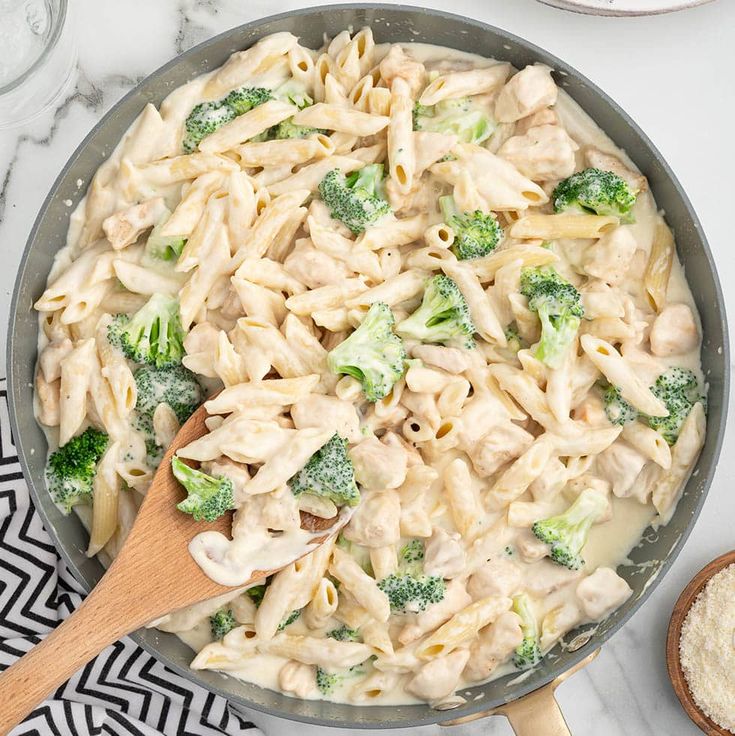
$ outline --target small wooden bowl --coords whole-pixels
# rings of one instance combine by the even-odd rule
[[[710,578],[731,564],[735,563],[735,549],[715,559],[698,572],[681,593],[674,607],[669,624],[666,646],[667,669],[674,690],[683,708],[691,720],[708,736],[732,736],[732,732],[719,726],[701,711],[692,696],[681,665],[679,646],[682,626],[691,606]]]

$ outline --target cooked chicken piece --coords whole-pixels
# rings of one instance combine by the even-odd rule
[[[633,495],[633,488],[640,473],[647,462],[647,458],[624,441],[618,440],[597,457],[596,465],[598,474],[612,483],[613,493],[619,497],[627,497]]]
[[[525,176],[534,181],[546,181],[566,178],[574,173],[576,167],[575,152],[578,148],[577,144],[572,140],[563,128],[555,125],[542,125],[529,129],[525,135],[511,137],[498,151],[498,155],[511,163]]]
[[[463,673],[470,681],[480,681],[488,678],[500,663],[504,662],[522,642],[523,636],[520,617],[511,611],[503,613],[492,625],[482,630],[470,649],[470,657]]]
[[[284,267],[289,274],[311,289],[316,289],[326,285],[338,283],[347,278],[351,277],[352,273],[343,262],[333,258],[326,253],[317,249],[311,245],[311,241],[299,241],[299,243],[284,261]]]
[[[328,429],[332,429],[343,438],[352,443],[357,442],[361,439],[360,426],[360,418],[354,404],[335,397],[316,394],[312,394],[292,405],[291,414],[296,429],[302,429],[311,427]]]
[[[527,66],[511,78],[501,91],[496,102],[495,115],[498,122],[513,122],[533,114],[555,103],[558,95],[558,89],[551,76],[551,69],[545,65],[538,64]]]
[[[468,649],[457,649],[448,655],[434,659],[423,665],[416,675],[406,684],[405,689],[417,697],[427,701],[434,701],[449,695],[454,691],[459,682],[460,676],[466,665],[470,655]]]
[[[405,481],[407,468],[407,453],[402,447],[385,445],[375,437],[368,437],[350,450],[349,454],[354,466],[356,480],[363,488],[379,490],[398,488]]]
[[[466,555],[458,534],[452,534],[437,526],[433,532],[432,537],[426,542],[424,557],[424,570],[427,574],[439,576],[446,579],[450,579],[458,576],[464,571],[466,560]]]
[[[533,444],[534,436],[509,420],[490,429],[469,453],[475,471],[482,477],[488,477],[494,475],[502,466],[518,457]]]
[[[521,584],[522,576],[520,569],[514,562],[504,557],[498,557],[487,562],[470,576],[468,583],[468,592],[474,601],[490,596],[510,597],[518,590]]]
[[[667,305],[654,321],[650,333],[650,343],[653,354],[662,357],[684,354],[693,350],[698,346],[700,338],[699,331],[693,314],[689,306],[681,302]]]
[[[633,171],[627,167],[616,157],[610,154],[604,153],[592,147],[585,149],[585,157],[589,166],[597,169],[611,171],[625,180],[634,191],[644,191],[647,187],[647,179],[641,174]]]
[[[398,543],[400,539],[400,503],[398,495],[394,492],[384,492],[364,493],[361,501],[350,521],[342,532],[345,538],[360,545],[371,548],[377,548]]]
[[[628,272],[637,247],[631,228],[624,226],[620,226],[607,233],[585,251],[582,267],[585,273],[612,285],[620,284]]]
[[[515,125],[515,135],[524,135],[532,128],[539,126],[552,125],[559,125],[559,120],[557,114],[552,108],[545,108],[533,114],[521,119]]]
[[[423,344],[419,344],[412,349],[412,356],[420,359],[428,365],[434,366],[453,374],[458,374],[463,372],[469,368],[469,363],[468,359],[463,351],[455,348]]]
[[[628,599],[632,593],[632,590],[626,581],[618,575],[612,568],[600,567],[578,584],[576,593],[586,617],[593,621],[598,621],[605,618]]]
[[[424,65],[410,57],[399,45],[393,44],[388,53],[379,64],[381,79],[390,87],[394,78],[401,78],[408,82],[412,98],[416,98],[425,85],[426,71]]]
[[[582,571],[571,570],[550,560],[542,560],[537,564],[529,567],[524,580],[524,587],[535,596],[541,597],[549,595],[559,589],[579,579]]]

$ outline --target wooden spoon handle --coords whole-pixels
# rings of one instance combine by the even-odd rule
[[[104,579],[72,615],[55,629],[25,655],[0,675],[0,736],[4,736],[19,723],[50,693],[67,680],[80,668],[110,644],[137,626],[137,622],[126,620],[118,614],[115,598],[104,591]]]

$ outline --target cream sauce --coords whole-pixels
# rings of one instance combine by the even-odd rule
[[[224,585],[239,586],[248,580],[252,571],[279,568],[308,549],[315,535],[295,530],[267,540],[262,532],[232,541],[215,532],[203,532],[191,542],[190,551],[195,560],[212,579]],[[656,515],[653,507],[631,498],[612,498],[613,519],[593,527],[583,553],[589,570],[602,566],[615,568],[627,562],[627,556]],[[590,145],[617,156],[633,169],[634,165],[594,122],[562,89],[555,107],[564,127],[581,148]],[[429,69],[454,69],[484,67],[493,64],[493,60],[453,49],[425,44],[405,44],[415,58],[424,62]],[[210,73],[194,80],[173,92],[161,107],[164,118],[164,135],[180,129],[181,123],[193,106],[204,99],[203,90]],[[263,652],[244,662],[243,667],[228,674],[273,690],[279,690],[277,674],[287,659]],[[650,249],[657,209],[650,193],[642,193],[635,207],[636,223],[631,227],[639,248],[647,254]],[[56,274],[67,267],[80,235],[84,217],[86,196],[72,215],[66,248],[57,255],[51,274]],[[439,479],[427,493],[427,503],[432,510],[432,522],[451,531],[455,528],[443,497],[442,483]],[[696,315],[693,299],[678,257],[674,262],[669,285],[669,300],[689,304]],[[205,620],[191,630],[177,635],[197,651],[212,639]],[[371,705],[395,705],[421,702],[400,688],[370,700]],[[543,606],[543,610],[574,600],[576,584],[570,583],[549,594]],[[348,678],[328,698],[337,702],[354,702],[351,691],[357,681]],[[701,373],[698,349],[688,354],[661,362],[685,366]],[[123,139],[105,166],[112,173],[119,168],[125,141]],[[644,299],[640,282],[634,279],[624,286],[636,301]],[[439,472],[456,455],[447,453],[434,462]],[[516,671],[507,663],[496,670],[491,679]],[[272,84],[285,78],[283,70],[277,70],[272,79],[258,80]],[[290,633],[307,632],[302,622],[298,621],[288,628]],[[124,194],[117,190],[116,210],[127,205]],[[487,484],[473,476],[476,491],[481,495]],[[532,564],[513,558],[526,575]],[[46,338],[40,330],[39,350],[45,346]],[[522,531],[513,529],[510,544]],[[378,58],[388,50],[387,45],[378,49]],[[368,675],[372,670],[372,664],[366,663],[363,667]],[[463,680],[459,683],[458,692],[470,684]],[[52,448],[56,443],[51,432],[49,444]],[[566,505],[557,499],[558,512]],[[340,625],[336,619],[326,629]],[[530,500],[529,493],[520,500]],[[488,525],[496,518],[488,517]],[[170,156],[178,153],[173,147]]]

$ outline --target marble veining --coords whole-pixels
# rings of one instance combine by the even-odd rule
[[[565,13],[529,0],[454,0],[451,10],[510,30],[564,58],[600,85],[638,121],[676,171],[701,218],[717,261],[730,314],[735,314],[735,272],[730,211],[732,206],[727,179],[735,168],[731,129],[735,110],[735,90],[729,77],[735,34],[735,2],[722,0],[693,10],[656,18],[606,19]],[[129,0],[74,0],[73,6],[79,57],[75,83],[54,109],[21,129],[0,132],[0,249],[4,261],[0,274],[0,313],[7,315],[15,274],[26,239],[42,201],[64,163],[89,130],[110,107],[145,76],[184,50],[226,29],[256,18],[310,4],[291,0]],[[695,736],[698,732],[679,707],[666,676],[664,649],[666,626],[676,597],[693,574],[712,558],[732,547],[732,525],[735,503],[731,490],[735,459],[726,449],[734,439],[730,430],[709,499],[695,529],[672,570],[635,617],[604,646],[598,659],[559,688],[557,696],[573,733],[579,736]],[[452,729],[457,736],[507,736],[513,732],[501,717]],[[252,712],[247,714],[270,736],[292,734],[293,724]],[[426,736],[443,732],[439,727],[397,731]],[[299,725],[300,736],[323,734],[325,729]],[[422,5],[447,9],[443,0],[423,0]],[[6,319],[0,325],[0,344],[5,345]],[[346,736],[347,731],[329,731],[337,736]]]

